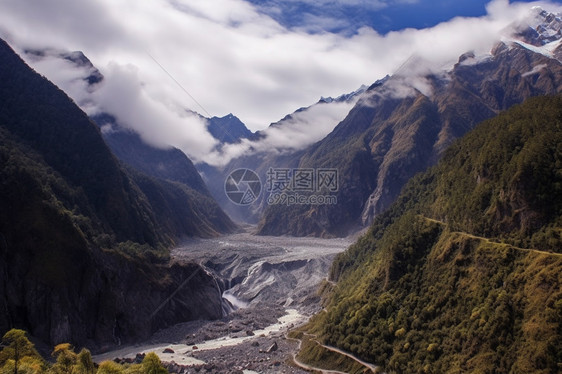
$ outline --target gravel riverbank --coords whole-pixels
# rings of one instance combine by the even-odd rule
[[[214,239],[190,241],[172,251],[172,257],[177,261],[195,261],[203,265],[219,279],[228,289],[226,293],[243,307],[216,321],[194,321],[173,326],[158,332],[145,344],[123,348],[95,356],[96,362],[114,359],[121,362],[137,362],[142,360],[143,354],[153,351],[159,355],[171,373],[307,373],[292,365],[292,358],[298,347],[296,342],[285,337],[288,330],[305,322],[311,314],[319,310],[319,298],[316,293],[319,284],[326,276],[334,256],[347,248],[351,241],[347,239],[285,238],[257,237],[245,233]]]

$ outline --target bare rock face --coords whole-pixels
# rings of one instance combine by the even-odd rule
[[[297,167],[318,168],[337,168],[340,184],[337,194],[337,204],[324,206],[316,205],[272,206],[267,209],[258,229],[261,235],[331,236],[346,236],[351,228],[367,225],[394,202],[406,182],[417,173],[423,171],[437,162],[451,143],[471,130],[479,123],[533,96],[550,95],[562,92],[562,63],[557,59],[561,54],[559,49],[547,55],[514,42],[509,44],[498,43],[487,56],[476,56],[472,53],[463,54],[451,70],[412,78],[411,74],[422,61],[410,61],[391,77],[376,83],[368,89],[343,121],[326,138],[305,150],[296,163]]]
[[[217,319],[223,316],[221,292],[214,279],[197,264],[152,265],[133,262],[119,255],[93,254],[84,253],[85,261],[58,283],[52,283],[41,274],[34,274],[26,265],[27,261],[16,261],[20,264],[2,270],[9,278],[1,277],[0,286],[5,291],[1,300],[5,312],[1,314],[0,325],[3,331],[14,326],[24,327],[32,335],[51,345],[69,341],[77,346],[87,346],[94,350],[122,344],[139,342],[148,338],[155,330],[180,322],[201,319]],[[20,282],[15,282],[19,274]]]

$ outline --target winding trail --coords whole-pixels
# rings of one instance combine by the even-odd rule
[[[529,252],[547,256],[562,257],[562,253],[558,253],[550,252],[533,248],[523,248],[507,243],[500,242],[493,239],[484,237],[461,231],[452,231],[452,233],[460,235],[487,243],[529,253]],[[309,335],[314,338],[311,340],[321,347],[332,352],[345,356],[351,359],[375,373],[378,367],[357,357],[350,353],[338,348],[320,343],[315,335]],[[319,368],[309,365],[298,360],[297,355],[302,346],[302,339],[287,338],[298,342],[296,353],[292,353],[293,362],[302,369],[315,371],[325,374],[342,374],[344,372]],[[418,215],[426,220],[446,227],[448,223],[421,215]],[[334,286],[337,284],[327,278],[324,280]]]
[[[330,351],[347,357],[355,361],[370,370],[374,373],[376,372],[377,366],[368,362],[364,361],[350,353],[335,347],[327,345],[321,343],[317,340],[313,338],[313,341],[320,346]],[[311,366],[300,361],[296,357],[302,346],[302,339],[298,339],[286,337],[290,340],[297,341],[298,345],[295,353],[292,354],[294,363],[300,367],[306,370],[313,370],[318,371],[324,374],[348,374],[345,372],[340,372],[342,371],[324,369]],[[312,337],[317,338],[317,336],[305,333],[307,335]]]
[[[302,362],[297,359],[297,355],[298,353],[301,349],[302,345],[302,340],[300,339],[296,339],[287,337],[288,340],[297,341],[298,343],[296,351],[292,353],[292,359],[295,365],[303,369],[308,371],[319,372],[323,374],[349,374],[344,372],[324,369],[312,366]]]
[[[377,368],[377,366],[362,360],[350,353],[342,350],[338,348],[323,344],[317,341],[314,341],[324,348],[333,352],[340,353],[338,354],[344,355],[354,360],[360,364],[368,368],[374,373]]]
[[[452,231],[452,233],[456,233],[470,238],[480,240],[489,243],[493,244],[512,248],[521,251],[532,252],[540,254],[543,254],[551,256],[562,257],[562,253],[558,253],[545,251],[537,249],[530,248],[526,248],[518,247],[508,243],[499,242],[492,239],[476,235],[461,231]],[[447,225],[445,222],[432,218],[426,216],[420,215],[419,216],[430,222],[436,223],[443,226]]]

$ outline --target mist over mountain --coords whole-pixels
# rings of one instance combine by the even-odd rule
[[[392,373],[559,373],[562,363],[562,15],[544,9],[562,9],[547,1],[528,9],[528,4],[503,0],[485,2],[485,16],[452,19],[424,29],[407,28],[379,35],[374,29],[331,18],[338,7],[376,13],[379,7],[392,7],[397,2],[334,2],[322,8],[312,0],[292,2],[226,0],[218,6],[209,2],[109,0],[30,3],[7,0],[0,7],[0,55],[0,335],[12,328],[23,328],[37,341],[51,346],[67,341],[114,357],[160,343],[161,353],[194,367],[171,363],[174,372],[299,371],[296,366],[318,371],[365,372],[365,368]],[[1,369],[17,368],[4,350]],[[328,18],[305,19],[329,7]],[[128,372],[139,367],[122,360]],[[438,7],[435,3],[421,1],[417,6]]]
[[[182,236],[201,236],[205,237],[230,232],[236,227],[212,198],[205,183],[189,158],[179,149],[172,147],[156,147],[143,140],[139,134],[123,125],[112,115],[105,113],[98,113],[90,117],[100,127],[102,136],[114,155],[130,169],[130,175],[142,189],[154,209],[160,210],[160,224],[166,231],[178,233]],[[67,60],[75,67],[81,69],[86,68],[80,79],[87,84],[87,91],[94,92],[105,78],[82,52],[69,52],[47,50],[26,51],[26,55],[31,55],[32,59],[40,60],[49,57]],[[226,123],[227,117],[223,119],[215,118],[216,123]],[[197,216],[195,220],[185,219]]]
[[[254,224],[258,222],[268,205],[267,200],[270,194],[267,190],[268,172],[270,168],[292,168],[297,167],[298,158],[302,151],[308,145],[319,140],[335,126],[336,121],[344,117],[365,91],[367,87],[363,86],[350,93],[341,95],[335,98],[323,97],[316,103],[307,107],[302,107],[278,121],[271,124],[267,129],[255,132],[252,137],[235,144],[222,144],[222,150],[237,157],[229,157],[230,161],[224,165],[210,165],[203,162],[196,165],[206,182],[212,194],[226,212],[235,220]],[[225,193],[224,184],[229,174],[238,169],[250,169],[258,175],[262,184],[261,193],[252,204],[244,205],[239,205],[232,202]]]
[[[149,200],[154,210],[159,212],[159,224],[172,232],[187,233],[191,236],[208,237],[231,232],[237,227],[223,211],[211,195],[205,183],[191,161],[183,152],[176,148],[166,149],[156,148],[145,143],[137,133],[120,127],[114,117],[107,115],[99,115],[92,118],[102,129],[102,136],[112,151],[128,168],[131,176]]]
[[[559,93],[562,88],[562,65],[560,61],[560,18],[536,7],[527,26],[514,25],[511,37],[497,43],[489,54],[479,55],[470,52],[463,54],[451,68],[444,69],[416,56],[407,61],[393,76],[370,87],[347,116],[326,138],[306,149],[295,164],[297,168],[335,168],[339,171],[340,187],[337,193],[338,205],[326,206],[311,205],[281,206],[270,206],[264,216],[258,232],[265,235],[347,235],[352,228],[367,224],[389,207],[398,195],[403,185],[415,174],[434,164],[453,140],[460,137],[480,122],[530,97]],[[536,45],[527,44],[524,40],[532,40]]]
[[[64,92],[28,67],[5,42],[1,41],[0,98],[3,104],[0,111],[0,207],[0,281],[2,313],[0,317],[0,330],[4,332],[13,327],[23,328],[42,341],[54,344],[66,341],[98,349],[102,346],[136,342],[146,338],[157,329],[175,323],[200,318],[220,318],[223,314],[223,301],[215,279],[195,264],[167,264],[169,246],[182,237],[217,235],[231,230],[234,226],[209,196],[200,178],[187,158],[175,154],[175,160],[180,160],[187,174],[183,181],[179,174],[175,182],[147,175],[136,170],[123,168],[102,138],[100,131]],[[148,172],[157,168],[141,164]],[[137,150],[154,151],[139,146]],[[184,165],[191,165],[192,175]],[[168,154],[156,154],[163,159]]]
[[[267,193],[263,193],[256,204],[250,207],[240,207],[230,201],[224,191],[224,183],[229,173],[237,168],[246,168],[255,169],[265,185],[267,170],[271,167],[284,167],[290,159],[294,159],[299,150],[324,137],[347,113],[367,88],[363,86],[355,91],[335,97],[321,97],[318,102],[307,107],[302,107],[263,130],[253,133],[234,115],[207,118],[195,112],[187,110],[187,116],[205,124],[210,136],[214,138],[215,146],[206,157],[211,163],[199,162],[196,167],[203,177],[204,183],[184,152],[171,145],[153,144],[153,139],[147,139],[130,124],[125,123],[109,113],[92,112],[91,117],[101,128],[103,137],[115,155],[127,165],[152,177],[186,184],[198,193],[203,193],[202,201],[207,201],[209,196],[207,188],[223,209],[238,221],[257,223],[266,206]],[[76,88],[77,92],[87,92],[95,95],[107,80],[81,52],[66,52],[46,49],[25,51],[27,57],[39,64],[59,64],[62,60],[71,75],[85,86]],[[210,214],[200,214],[201,217],[217,217],[216,223],[224,229],[232,228],[221,215],[220,208],[213,206],[214,203],[204,203],[209,209],[199,210]],[[79,102],[87,109],[90,105],[90,94],[86,94]],[[151,132],[157,131],[157,120]],[[207,235],[210,231],[204,229],[202,235]],[[200,201],[198,197],[190,201]],[[191,125],[186,121],[185,126]]]
[[[533,8],[524,18],[517,13],[517,21],[502,31],[502,41],[497,41],[496,29],[490,29],[488,44],[497,43],[487,53],[470,50],[443,66],[443,57],[432,57],[429,48],[412,56],[391,75],[349,94],[335,98],[321,98],[318,103],[298,110],[263,130],[253,133],[234,115],[206,118],[192,111],[180,110],[183,124],[164,115],[160,118],[142,114],[143,109],[151,106],[134,87],[125,90],[118,85],[123,67],[103,84],[88,84],[95,68],[76,54],[74,60],[66,58],[73,53],[53,52],[29,52],[38,59],[49,55],[88,68],[81,73],[81,81],[87,83],[92,94],[84,97],[83,107],[88,107],[88,97],[103,104],[102,96],[112,97],[122,92],[139,100],[127,100],[126,104],[139,109],[138,122],[145,123],[147,118],[181,127],[174,138],[181,139],[186,131],[192,133],[188,142],[166,143],[155,125],[148,130],[127,118],[117,118],[117,128],[135,131],[146,145],[160,149],[179,148],[185,154],[199,154],[195,162],[211,194],[234,220],[253,223],[260,222],[259,233],[271,235],[326,236],[344,236],[368,224],[392,203],[407,180],[435,163],[449,144],[480,122],[531,96],[560,92],[559,46],[560,26],[559,17],[540,8]],[[338,203],[333,205],[305,204],[287,206],[268,204],[269,192],[265,189],[268,179],[267,172],[276,169],[334,169],[338,171],[339,187],[334,196]],[[230,172],[240,168],[251,169],[257,173],[264,187],[255,202],[248,206],[234,205],[225,194],[224,184]],[[116,114],[122,109],[108,104]],[[467,39],[467,46],[474,42]]]

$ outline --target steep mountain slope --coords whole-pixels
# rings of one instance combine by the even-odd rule
[[[533,29],[517,30],[513,40],[507,40],[496,45],[489,55],[479,56],[469,53],[462,55],[451,70],[427,74],[414,74],[427,63],[414,57],[391,77],[372,86],[342,122],[324,139],[306,150],[298,162],[298,168],[336,168],[341,181],[337,196],[337,204],[330,206],[311,205],[273,206],[266,211],[259,230],[260,234],[323,235],[346,235],[351,227],[369,223],[395,200],[404,184],[416,173],[434,164],[453,140],[463,135],[478,123],[532,96],[559,93],[562,89],[562,65],[558,57],[562,49],[554,31],[560,31],[559,17],[543,12],[537,14],[538,25]],[[536,43],[550,44],[531,45],[523,41],[533,37]],[[539,38],[541,34],[549,34],[550,38]]]
[[[161,231],[182,233],[186,235],[206,237],[234,231],[237,227],[224,212],[210,194],[203,180],[190,159],[183,152],[176,148],[164,149],[156,148],[145,143],[137,133],[121,128],[113,117],[106,114],[94,116],[93,119],[100,127],[110,125],[113,130],[102,132],[103,138],[117,158],[129,167],[129,174],[146,196],[153,210],[159,217],[158,224]]]
[[[195,226],[206,224],[196,211],[183,212],[183,216],[173,216],[174,211],[163,206],[186,204],[179,199],[168,201],[172,188],[165,189],[149,177],[137,173],[133,179],[121,167],[104,142],[99,130],[77,106],[57,87],[30,69],[5,42],[0,41],[0,99],[3,103],[0,110],[0,302],[2,309],[0,316],[0,332],[15,327],[24,328],[43,341],[50,343],[69,341],[79,345],[113,344],[146,338],[154,329],[176,322],[196,318],[216,318],[222,315],[222,300],[214,279],[196,265],[165,265],[166,247],[181,235],[191,235],[201,232],[160,223],[164,220],[189,221]]]
[[[514,372],[558,373],[562,361],[562,96],[530,99],[493,119],[483,123],[450,148],[437,166],[413,178],[389,210],[376,218],[368,233],[335,260],[330,277],[338,282],[329,296],[326,311],[316,316],[307,329],[326,344],[335,345],[382,367],[389,373],[435,372],[479,372],[483,373]],[[317,345],[306,355],[309,359],[323,350]]]
[[[91,119],[101,127],[103,138],[115,156],[130,169],[130,175],[142,189],[152,209],[160,212],[157,231],[174,233],[174,236],[199,236],[208,237],[223,233],[231,232],[237,228],[213,199],[191,160],[180,150],[174,147],[158,148],[145,143],[137,133],[118,122],[111,114],[94,112]],[[86,84],[82,89],[90,93],[97,91],[104,82],[105,78],[86,56],[80,51],[71,52],[51,49],[24,50],[26,59],[39,64],[45,59],[63,60],[72,64],[65,64],[65,69],[74,70]],[[232,116],[210,120],[209,127],[214,120],[219,124],[235,123],[236,119]],[[91,110],[92,100],[81,97],[80,105]],[[65,86],[72,85],[68,82],[62,81]]]

